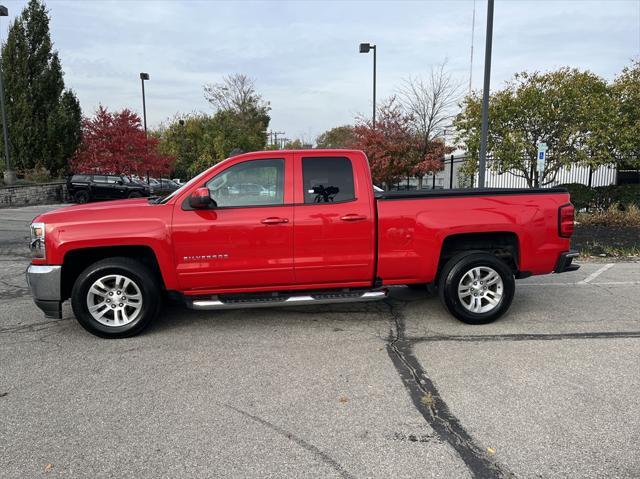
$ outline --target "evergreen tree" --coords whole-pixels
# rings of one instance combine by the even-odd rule
[[[27,6],[11,26],[2,53],[2,60],[9,135],[13,163],[18,171],[24,171],[38,166],[46,168],[53,174],[58,174],[67,169],[67,161],[79,146],[81,127],[81,112],[79,103],[74,93],[64,87],[63,74],[58,54],[54,49],[50,36],[48,11],[40,0],[30,0]]]

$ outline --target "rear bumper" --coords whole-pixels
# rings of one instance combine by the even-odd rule
[[[559,257],[554,269],[554,273],[561,273],[565,272],[574,271],[581,267],[578,265],[572,264],[573,259],[579,255],[578,251],[571,250],[571,251],[561,253],[560,257]]]
[[[61,306],[61,266],[49,265],[30,265],[26,272],[26,276],[28,284],[36,305],[42,310],[47,318],[56,319],[61,319],[62,315]]]

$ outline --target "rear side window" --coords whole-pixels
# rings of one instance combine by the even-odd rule
[[[93,178],[94,182],[97,182],[106,183],[106,176],[98,175],[94,175]]]
[[[71,179],[72,182],[86,182],[90,181],[90,177],[87,175],[73,175]]]
[[[355,199],[353,172],[351,161],[345,157],[310,157],[302,159],[302,166],[304,194],[304,200],[305,204],[349,201]]]

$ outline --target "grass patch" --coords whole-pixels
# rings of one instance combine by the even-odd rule
[[[587,213],[578,213],[576,216],[576,221],[578,225],[604,227],[614,227],[618,228],[625,227],[640,227],[640,208],[635,205],[629,205],[624,210],[620,209],[619,205],[613,205],[606,210]]]
[[[640,257],[640,246],[631,246],[627,247],[623,246],[617,246],[608,244],[600,243],[597,240],[592,242],[589,242],[580,248],[580,255],[584,257],[613,257],[617,258],[634,257]]]

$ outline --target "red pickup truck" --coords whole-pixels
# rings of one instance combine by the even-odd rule
[[[436,286],[443,304],[455,316],[466,323],[481,324],[495,320],[510,307],[517,278],[578,269],[570,263],[577,254],[569,249],[574,225],[574,210],[564,189],[484,189],[381,192],[373,187],[367,159],[363,152],[350,150],[297,150],[256,152],[232,157],[210,168],[164,199],[133,199],[66,207],[38,216],[31,225],[32,262],[26,274],[36,304],[50,318],[61,318],[61,303],[70,297],[75,317],[89,332],[106,338],[136,335],[159,313],[163,296],[172,297],[195,309],[222,309],[364,301],[385,299],[390,285]]]

